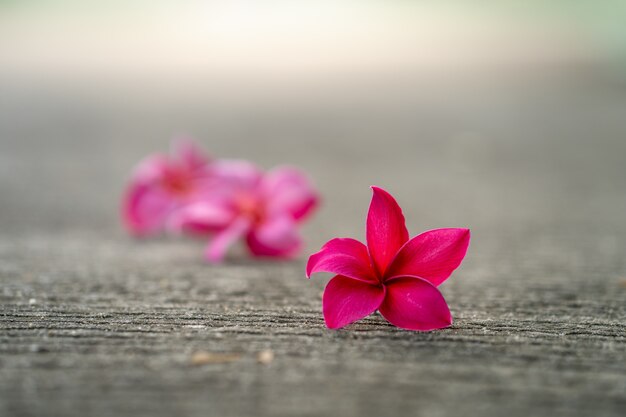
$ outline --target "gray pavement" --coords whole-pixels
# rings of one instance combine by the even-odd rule
[[[515,79],[437,85],[410,78],[386,79],[374,85],[358,81],[272,90],[275,86],[233,94],[216,83],[198,84],[197,91],[68,85],[3,78],[0,84],[0,416],[235,416],[384,416],[624,416],[626,404],[626,85],[614,76],[592,70]],[[216,156],[252,158],[266,167],[289,162],[308,171],[324,195],[323,207],[306,227],[307,252],[293,262],[255,261],[235,251],[222,266],[205,265],[200,257],[203,242],[166,239],[138,242],[125,236],[118,219],[120,193],[131,166],[148,152],[165,148],[172,133],[188,131]],[[362,237],[371,183],[388,188],[403,206],[411,234],[437,227],[471,227],[474,237],[465,263],[442,288],[456,322],[449,330],[415,334],[394,328],[377,314],[337,332],[324,328],[320,297],[327,277],[303,278],[306,255],[334,236]],[[198,351],[220,354],[205,364],[193,364],[192,357]],[[269,349],[275,354],[270,364],[258,363],[257,353]]]

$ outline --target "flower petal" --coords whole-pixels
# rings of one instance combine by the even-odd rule
[[[139,186],[137,187],[132,187],[128,190],[124,199],[124,203],[122,215],[126,227],[129,232],[138,237],[142,237],[161,232],[168,215],[174,209],[175,204],[168,194],[156,187],[146,186]]]
[[[262,179],[263,175],[263,171],[253,163],[246,160],[233,160],[222,159],[214,161],[210,166],[211,176],[220,183],[222,189],[228,192],[246,190],[255,190]]]
[[[137,236],[145,236],[160,232],[164,224],[165,219],[176,203],[168,193],[160,187],[160,182],[167,170],[168,164],[167,158],[161,155],[153,155],[140,162],[134,170],[128,186],[124,194],[122,205],[122,218],[125,226],[129,232]]]
[[[189,137],[184,136],[175,139],[172,141],[171,154],[184,166],[191,171],[201,169],[209,163],[210,159],[203,151],[195,141]]]
[[[203,201],[188,204],[174,211],[167,222],[168,230],[175,233],[185,232],[189,232],[197,234],[202,234],[219,231],[225,229],[235,220],[236,214],[232,208],[219,199],[213,199],[207,198]]]
[[[267,173],[263,180],[261,187],[261,191],[267,205],[267,210],[270,215],[276,213],[288,213],[292,215],[294,219],[299,220],[305,218],[316,207],[319,198],[314,187],[304,173],[297,169],[292,167],[277,167]]]
[[[337,238],[331,240],[324,245],[320,251],[310,256],[307,265],[306,274],[309,279],[313,273],[324,272],[328,272],[363,281],[377,283],[378,281],[372,267],[366,246],[362,243],[354,239],[348,238]]]
[[[325,321],[328,328],[335,329],[340,328],[360,319],[365,317],[378,309],[385,296],[385,288],[379,285],[374,285],[339,275],[329,281],[325,289],[323,297],[323,312]]]
[[[413,238],[402,247],[388,269],[386,276],[390,277],[407,275],[418,276],[429,281],[433,285],[437,286],[444,282],[461,263],[465,256],[469,245],[470,237],[470,229],[454,228],[447,228],[443,229],[437,229],[425,232]]]
[[[439,290],[427,281],[416,277],[400,277],[386,283],[386,296],[379,309],[380,313],[391,323],[396,326],[404,329],[425,331],[443,328],[450,326],[452,322],[452,318],[446,302]]]
[[[134,169],[132,173],[130,182],[131,186],[148,185],[160,181],[169,169],[171,162],[166,155],[158,154],[153,154],[140,161]]]
[[[405,225],[405,220],[401,209],[393,197],[386,191],[378,187],[372,186],[373,194],[367,218],[367,228],[366,232],[368,249],[373,262],[381,276],[385,274],[385,270],[400,248],[408,239],[408,232]]]
[[[255,227],[247,236],[247,243],[251,253],[257,256],[265,256],[286,258],[290,258],[296,255],[301,249],[302,242],[295,223],[288,215],[271,219]]]
[[[250,229],[250,222],[244,218],[238,218],[227,228],[218,233],[209,243],[205,251],[205,257],[209,262],[216,263],[222,261],[228,249],[236,240],[244,235]]]

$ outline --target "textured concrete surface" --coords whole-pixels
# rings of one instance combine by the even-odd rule
[[[614,79],[582,73],[539,80],[528,79],[500,84],[494,80],[470,87],[425,85],[388,80],[381,86],[323,86],[280,96],[258,91],[238,102],[216,86],[188,95],[58,87],[3,82],[0,89],[0,416],[226,416],[237,415],[292,416],[338,415],[345,416],[624,416],[626,404],[626,87]],[[324,195],[324,207],[306,228],[309,253],[334,236],[362,237],[370,183],[387,187],[403,205],[411,234],[434,227],[465,226],[473,229],[473,240],[466,262],[442,288],[456,321],[451,329],[420,334],[394,329],[376,314],[339,332],[325,329],[321,313],[321,294],[326,278],[304,279],[304,256],[292,262],[251,261],[235,251],[223,266],[207,266],[200,261],[202,242],[171,239],[136,242],[124,235],[116,218],[120,193],[128,170],[142,155],[166,146],[169,135],[182,129],[194,134],[217,155],[253,158],[266,167],[287,161],[308,170]],[[258,353],[270,349],[274,360],[259,364]]]

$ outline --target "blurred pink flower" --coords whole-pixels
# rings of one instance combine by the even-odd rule
[[[328,272],[337,274],[326,286],[323,297],[323,311],[326,324],[331,329],[341,328],[378,310],[391,324],[405,329],[425,331],[448,327],[453,321],[446,302],[437,288],[461,264],[469,245],[470,233],[468,229],[450,228],[427,231],[409,240],[409,236],[401,209],[393,197],[382,188],[372,187],[373,195],[367,218],[366,231],[367,246],[356,240],[348,238],[335,238],[326,243],[320,251],[310,256],[306,271],[307,277],[316,272]]]
[[[171,155],[157,154],[149,156],[137,165],[132,174],[123,198],[122,217],[125,225],[129,232],[136,236],[148,236],[162,231],[170,220],[171,216],[180,208],[203,197],[210,189],[214,182],[212,177],[210,160],[199,148],[195,143],[188,139],[180,139],[173,142]]]
[[[222,260],[230,246],[240,238],[244,239],[251,254],[258,256],[290,258],[298,254],[303,244],[297,227],[315,208],[319,199],[316,191],[305,175],[294,167],[279,167],[265,173],[252,163],[241,160],[217,160],[212,165],[212,172],[218,185],[212,191],[209,197],[188,205],[177,213],[174,227],[187,232],[214,234],[205,251],[205,258],[211,262],[218,262]]]

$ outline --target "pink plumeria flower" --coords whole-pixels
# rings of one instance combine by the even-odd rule
[[[299,224],[310,215],[317,205],[319,200],[316,190],[304,174],[296,168],[288,167],[279,167],[265,173],[249,161],[230,160],[215,161],[212,171],[220,184],[211,194],[209,198],[187,206],[178,215],[178,227],[185,231],[214,233],[205,251],[205,258],[210,262],[216,263],[223,259],[229,247],[239,239],[244,239],[251,254],[255,256],[287,258],[291,258],[298,254],[302,246],[302,242],[298,228]]]
[[[331,329],[341,328],[378,310],[391,324],[404,329],[425,331],[449,327],[453,321],[446,302],[437,288],[461,263],[469,246],[470,234],[469,229],[451,228],[431,230],[409,239],[402,210],[393,197],[381,188],[373,187],[373,196],[367,217],[366,232],[367,246],[356,240],[348,238],[338,238],[330,240],[316,253],[309,258],[306,273],[308,277],[317,272],[329,272],[337,275],[326,285],[323,297],[323,312],[326,324]]]
[[[156,154],[147,157],[134,169],[123,199],[122,216],[124,224],[129,232],[136,236],[148,236],[162,231],[176,210],[191,202],[202,198],[206,194],[213,183],[210,160],[190,139],[180,139],[173,142],[171,155]]]

